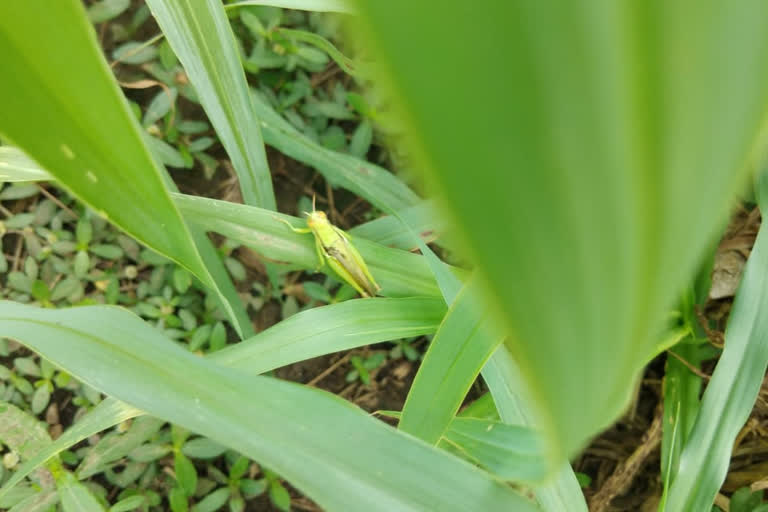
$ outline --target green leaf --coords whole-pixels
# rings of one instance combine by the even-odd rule
[[[104,509],[92,493],[69,472],[62,472],[60,476],[56,478],[57,488],[64,512],[102,512]]]
[[[696,420],[680,456],[678,472],[668,492],[665,510],[697,510],[711,505],[727,474],[734,441],[749,416],[759,392],[768,363],[768,319],[764,313],[768,308],[768,230],[763,223],[742,275],[741,284],[733,303],[725,334],[725,347],[704,393]],[[768,209],[768,177],[763,173],[758,189],[761,211]]]
[[[439,450],[400,433],[352,406],[324,392],[265,377],[253,377],[236,370],[226,369],[187,352],[125,310],[103,306],[98,316],[85,309],[46,310],[3,301],[0,305],[0,333],[24,342],[78,378],[83,378],[102,391],[133,403],[147,411],[226,445],[269,466],[325,508],[344,510],[422,510],[427,506],[448,511],[454,510],[511,508],[522,511],[535,510],[529,502],[488,475]]]
[[[164,117],[173,108],[174,108],[178,92],[177,88],[163,88],[154,97],[149,104],[143,118],[142,123],[143,127],[148,127]]]
[[[24,150],[88,205],[136,238],[161,253],[177,261],[194,273],[208,286],[219,291],[202,262],[195,246],[163,183],[162,171],[152,160],[143,140],[137,121],[133,118],[106,62],[80,2],[75,0],[64,0],[45,7],[45,16],[41,16],[40,5],[30,3],[12,7],[6,3],[0,4],[0,51],[4,56],[4,68],[9,75],[0,83],[0,95],[17,98],[13,108],[4,109],[0,131]],[[46,137],[39,137],[40,125],[46,126]],[[89,84],[88,88],[81,87],[84,80]]]
[[[203,229],[217,232],[231,239],[256,250],[269,259],[296,264],[308,269],[317,268],[317,257],[313,237],[294,233],[278,219],[291,220],[294,226],[303,226],[298,219],[253,207],[206,198],[175,194],[174,198],[188,220]],[[386,296],[436,296],[439,292],[426,264],[420,256],[404,251],[389,248],[353,237],[353,243],[360,252],[377,281],[382,287],[380,294]],[[327,272],[333,275],[329,269],[322,268]]]
[[[454,418],[445,432],[440,446],[447,444],[459,453],[480,464],[502,479],[518,482],[525,481],[532,482],[539,481],[547,475],[547,469],[542,455],[545,451],[540,435],[528,428],[499,422],[473,418]]]
[[[732,5],[710,0],[691,6],[680,3],[571,2],[551,11],[534,2],[498,2],[479,10],[467,5],[442,12],[438,24],[432,2],[362,0],[360,29],[367,32],[395,93],[407,107],[408,134],[405,140],[449,208],[466,254],[478,270],[488,290],[489,305],[514,335],[506,340],[535,399],[553,466],[577,451],[622,412],[669,309],[727,215],[746,178],[751,154],[757,151],[768,99],[768,66],[754,64],[768,62],[768,4],[755,0]]]
[[[91,22],[95,24],[110,20],[118,16],[130,7],[130,0],[101,0],[91,5],[88,9],[88,16]]]
[[[85,479],[104,470],[108,464],[124,457],[150,438],[162,427],[163,422],[158,419],[144,416],[136,419],[127,432],[122,434],[114,432],[102,438],[85,456],[76,471],[78,478]]]
[[[350,155],[329,150],[303,135],[272,109],[258,93],[254,93],[253,98],[256,112],[261,124],[265,142],[290,157],[313,167],[330,181],[362,197],[384,211],[400,210],[416,204],[420,199],[410,188],[394,175],[385,169]]]
[[[484,311],[470,283],[458,295],[450,308],[430,345],[407,397],[399,425],[400,429],[422,439],[431,444],[436,444],[450,424],[470,388],[486,362],[496,348],[503,340],[503,336],[494,330],[489,311]]]
[[[211,459],[219,456],[225,452],[227,448],[224,446],[209,439],[203,437],[199,437],[185,442],[182,448],[182,452],[189,457],[199,459]]]
[[[119,246],[110,244],[97,244],[89,247],[89,251],[99,257],[111,260],[115,260],[121,258],[123,255],[123,251]]]
[[[227,488],[220,488],[205,497],[198,503],[192,507],[192,512],[214,512],[219,509],[225,504],[226,504],[230,496],[230,490]]]
[[[269,497],[273,505],[282,511],[289,512],[291,508],[291,497],[285,488],[278,482],[276,481],[271,483],[269,490]]]
[[[363,345],[434,333],[445,313],[445,307],[441,300],[425,298],[405,298],[401,299],[369,298],[352,300],[337,304],[315,308],[300,312],[249,339],[213,354],[209,357],[218,364],[255,374],[259,374],[301,360],[358,347]]]
[[[193,496],[197,487],[197,481],[198,479],[196,469],[190,460],[182,453],[177,452],[174,456],[174,468],[177,482],[188,497]]]
[[[174,487],[169,493],[169,502],[172,512],[187,512],[188,508],[188,503],[187,498],[184,491],[179,487]]]
[[[216,0],[186,0],[182,2],[167,2],[159,0],[148,0],[147,4],[185,70],[197,94],[199,99],[229,156],[240,181],[241,192],[245,203],[273,210],[276,206],[272,184],[260,131],[234,37],[221,2]]]
[[[109,510],[109,512],[128,512],[133,511],[140,507],[148,499],[142,495],[135,495],[121,500],[114,504]]]

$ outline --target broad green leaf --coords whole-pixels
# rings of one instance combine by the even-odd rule
[[[425,298],[370,298],[351,300],[336,304],[310,309],[296,314],[251,338],[210,355],[209,359],[223,366],[238,369],[251,374],[259,374],[289,364],[321,355],[359,347],[364,345],[435,333],[445,312],[445,306],[439,299]]]
[[[466,395],[486,361],[503,340],[503,336],[494,329],[493,321],[488,311],[483,309],[471,281],[456,297],[428,348],[405,403],[398,428],[432,444],[437,444],[454,417]]]
[[[481,9],[457,2],[440,5],[440,21],[435,23],[435,2],[361,0],[361,30],[366,31],[406,115],[412,152],[450,210],[446,210],[489,292],[489,306],[510,329],[507,341],[533,396],[553,466],[573,454],[621,413],[669,309],[720,226],[747,175],[748,160],[757,148],[768,100],[768,4],[754,0],[732,4],[709,0],[702,2],[570,2],[551,9],[538,2],[499,2]]]
[[[727,474],[735,439],[749,416],[761,387],[768,362],[768,297],[768,229],[763,223],[742,275],[741,285],[734,299],[725,334],[725,347],[703,395],[697,417],[680,457],[677,473],[666,496],[666,511],[705,509],[711,506]],[[764,212],[768,206],[768,176],[763,174],[758,188],[760,208]]]
[[[303,220],[254,207],[206,198],[174,194],[174,199],[188,221],[208,231],[214,231],[254,249],[269,260],[297,265],[307,269],[315,269],[318,263],[313,236],[293,233],[280,219],[291,221],[295,226],[303,226]],[[378,283],[382,286],[381,295],[397,297],[418,295],[425,296],[436,296],[439,292],[426,264],[422,257],[405,251],[385,247],[375,243],[353,237],[353,242],[365,260]],[[331,270],[324,266],[323,270],[333,275]]]
[[[254,92],[253,99],[257,115],[262,127],[265,142],[292,158],[313,167],[332,183],[351,191],[365,199],[384,211],[398,211],[418,203],[420,199],[411,189],[392,173],[376,165],[349,155],[330,150],[311,140],[291,125],[269,106],[259,93]]]
[[[333,510],[422,510],[429,507],[444,510],[493,509],[535,510],[532,504],[487,474],[446,453],[400,433],[336,397],[317,390],[265,377],[252,377],[238,371],[223,368],[190,353],[165,339],[159,332],[122,308],[102,307],[98,317],[83,309],[45,310],[3,301],[0,305],[0,334],[18,339],[95,388],[230,447],[269,466],[325,508]]]
[[[182,64],[199,99],[229,156],[239,179],[243,200],[248,204],[274,210],[276,206],[272,183],[258,121],[252,104],[251,95],[240,60],[237,44],[220,0],[184,0],[172,2],[160,0],[147,0],[147,4],[168,41]]]
[[[201,260],[190,234],[163,184],[163,171],[153,160],[143,140],[142,130],[133,116],[104,59],[81,2],[77,0],[62,0],[43,6],[34,2],[0,3],[0,49],[6,74],[0,82],[0,96],[16,98],[4,108],[0,124],[0,132],[52,174],[59,182],[90,207],[141,242],[184,266],[218,294],[222,293]],[[223,300],[228,313],[234,318],[233,306]]]

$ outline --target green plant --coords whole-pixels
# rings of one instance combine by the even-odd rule
[[[563,4],[551,12],[532,4],[501,4],[470,10],[477,23],[465,25],[470,5],[446,9],[439,23],[429,23],[435,5],[415,2],[362,3],[360,23],[382,68],[398,71],[380,75],[402,103],[411,150],[438,194],[460,244],[448,244],[474,266],[474,275],[444,263],[423,243],[441,228],[435,217],[417,215],[424,203],[406,183],[379,166],[359,159],[371,147],[366,127],[348,141],[337,123],[363,116],[362,126],[378,119],[382,109],[339,87],[311,98],[300,70],[313,70],[339,56],[320,41],[280,28],[283,11],[248,9],[247,1],[225,9],[217,0],[147,1],[167,41],[159,47],[126,43],[112,55],[139,63],[160,54],[160,67],[175,69],[174,53],[190,82],[177,93],[195,98],[205,110],[233,164],[245,205],[179,194],[162,165],[176,155],[146,136],[145,128],[177,144],[179,167],[190,165],[193,142],[175,138],[172,91],[156,96],[141,124],[116,86],[79,2],[68,0],[46,6],[46,18],[35,5],[0,5],[0,46],[9,71],[0,93],[19,98],[5,109],[0,132],[37,161],[42,169],[16,155],[2,167],[27,179],[56,179],[96,214],[79,222],[73,271],[78,278],[89,274],[92,258],[112,254],[91,244],[88,225],[101,216],[181,268],[170,275],[158,265],[153,296],[134,306],[154,327],[128,311],[103,305],[58,310],[23,304],[31,298],[47,307],[53,293],[39,279],[34,255],[15,278],[19,301],[0,304],[0,332],[21,342],[113,398],[103,401],[60,439],[38,448],[5,484],[0,496],[33,468],[94,431],[144,412],[191,430],[269,466],[329,510],[445,510],[586,510],[583,495],[567,460],[626,407],[632,385],[647,361],[670,347],[701,360],[689,315],[698,297],[681,306],[683,335],[668,337],[664,317],[693,275],[763,145],[766,65],[768,33],[764,6],[756,0],[733,6],[708,1],[692,10],[681,4]],[[297,220],[278,213],[261,137],[266,143],[318,170],[332,186],[348,189],[390,216],[349,232],[382,289],[382,298],[348,300],[302,311],[256,335],[207,230],[259,251],[266,261],[311,270],[317,263],[311,240],[286,231],[280,222]],[[765,236],[758,237],[726,336],[729,341],[700,404],[692,398],[697,382],[684,383],[665,411],[676,427],[667,431],[664,508],[672,511],[709,508],[725,473],[730,447],[752,405],[768,362],[759,307],[765,300]],[[435,333],[395,430],[322,392],[258,374],[309,357],[363,345]],[[210,328],[212,354],[200,358],[169,340],[201,332],[176,314],[190,279],[208,290],[242,341],[224,348],[221,322]],[[170,436],[175,472],[170,508],[182,511],[199,486],[197,469],[183,450],[187,435],[176,428]],[[493,420],[456,416],[466,393],[481,371],[493,400]],[[68,472],[52,468],[65,510],[77,494],[90,504],[99,500]],[[228,18],[234,15],[258,39],[243,59]],[[243,63],[250,73],[278,67],[254,92],[247,83]],[[231,497],[232,469],[223,488],[208,495],[196,505]],[[285,504],[280,489],[264,471],[273,501]],[[106,17],[107,2],[91,7],[91,20]],[[289,113],[300,99],[309,124]],[[499,53],[515,66],[488,65]],[[369,369],[362,358],[354,364],[361,380]],[[468,98],[477,82],[484,84],[483,95]],[[712,446],[716,454],[712,465],[701,462]],[[503,461],[488,446],[503,445]],[[335,2],[319,2],[319,8],[339,9]],[[288,86],[283,69],[297,73]],[[766,201],[761,181],[757,201]],[[331,298],[315,287],[315,297]]]

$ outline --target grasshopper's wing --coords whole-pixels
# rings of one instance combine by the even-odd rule
[[[342,230],[334,226],[333,227],[334,231],[341,237],[346,245],[349,249],[353,257],[369,281],[373,284],[376,291],[380,290],[381,288],[375,280],[358,250],[354,247],[348,234]]]
[[[372,297],[375,296],[380,288],[373,279],[365,263],[357,250],[350,244],[344,240],[345,245],[344,250],[340,250],[336,247],[327,247],[326,251],[329,257],[326,260],[331,268],[354,287],[363,295]]]

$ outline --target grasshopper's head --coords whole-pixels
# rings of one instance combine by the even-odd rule
[[[326,215],[323,211],[314,211],[305,214],[308,216],[307,220],[307,224],[310,229],[315,228],[323,225],[327,225],[329,222]]]

